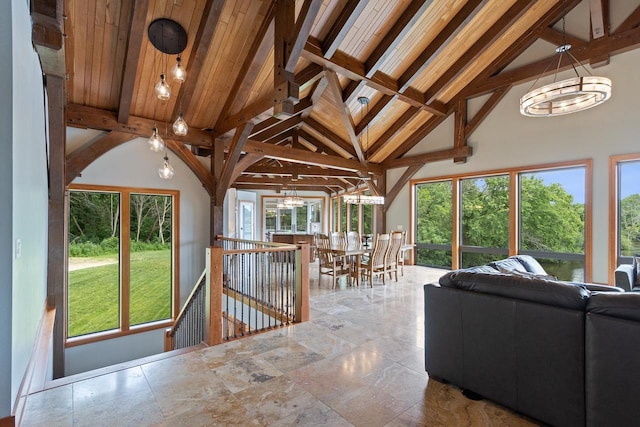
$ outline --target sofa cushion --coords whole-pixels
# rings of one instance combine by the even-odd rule
[[[516,259],[525,267],[526,271],[536,274],[543,275],[547,274],[545,270],[541,265],[536,259],[529,255],[518,255],[509,257],[511,259]]]
[[[498,270],[514,271],[527,272],[527,270],[523,264],[518,260],[514,258],[509,258],[501,260],[495,261],[486,264]]]
[[[589,291],[581,287],[546,279],[497,272],[493,273],[462,271],[450,272],[448,279],[444,282],[440,282],[442,286],[500,296],[566,308],[584,310],[590,295]]]
[[[524,276],[530,277],[534,277],[551,280],[557,280],[557,277],[552,275],[544,274],[540,274],[527,271],[525,272],[514,270],[510,271],[503,268],[499,266],[499,270],[500,272],[505,273]]]
[[[440,285],[448,287],[454,287],[453,282],[455,275],[461,272],[480,272],[490,274],[494,274],[498,273],[498,270],[486,265],[471,267],[463,269],[455,270],[451,271],[440,277],[439,281]]]
[[[587,305],[587,311],[592,313],[599,314],[635,321],[640,321],[640,293],[631,292],[621,293],[601,293],[593,293]]]

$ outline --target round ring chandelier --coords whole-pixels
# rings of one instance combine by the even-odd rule
[[[556,52],[559,56],[555,75],[554,82],[529,91],[520,100],[520,114],[531,117],[545,117],[562,115],[582,111],[598,105],[608,100],[611,96],[612,83],[609,78],[597,76],[580,76],[574,63],[588,71],[568,50],[572,49],[570,44],[565,44],[556,48]],[[571,65],[577,76],[561,81],[555,81],[564,53],[572,60]],[[541,76],[535,81],[534,85],[547,70],[545,69]]]

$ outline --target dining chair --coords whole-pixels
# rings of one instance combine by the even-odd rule
[[[406,255],[407,248],[406,250],[407,240],[407,234],[406,230],[402,230],[401,232],[403,236],[401,249],[398,255],[398,267],[400,268],[401,276],[404,277],[405,253]],[[405,247],[405,249],[402,248]]]
[[[386,284],[385,277],[386,269],[385,258],[389,248],[390,240],[390,234],[378,234],[376,236],[374,245],[369,259],[362,261],[359,267],[359,273],[363,279],[367,277],[372,288],[373,286],[373,277],[377,275],[382,276],[383,284]]]
[[[347,244],[348,248],[353,249],[360,249],[361,247],[361,239],[359,233],[356,231],[349,231],[347,234]]]
[[[400,250],[403,244],[404,237],[403,232],[399,231],[395,231],[391,233],[389,248],[385,257],[385,269],[391,279],[392,273],[395,274],[395,281],[398,282],[398,272],[399,256]]]
[[[335,255],[332,250],[332,245],[330,237],[325,234],[316,234],[316,247],[319,263],[318,269],[319,273],[319,282],[322,275],[328,275],[332,277],[332,288],[335,288],[338,278],[349,273],[348,268],[344,261],[344,257],[340,257]]]

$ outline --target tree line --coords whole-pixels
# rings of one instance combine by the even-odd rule
[[[69,198],[69,243],[71,256],[92,256],[107,253],[117,253],[119,249],[119,242],[121,222],[121,208],[120,193],[97,192],[87,191],[71,191]],[[169,247],[171,240],[172,196],[141,194],[131,194],[129,201],[129,231],[132,251],[165,249]]]

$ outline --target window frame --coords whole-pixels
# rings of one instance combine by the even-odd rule
[[[620,197],[619,164],[640,161],[640,153],[630,153],[628,154],[609,156],[609,236],[608,249],[609,258],[608,262],[609,266],[608,271],[608,275],[609,283],[615,283],[615,269],[624,261],[632,262],[631,257],[621,255],[620,250]]]
[[[292,230],[295,223],[296,225],[296,231],[278,231],[280,224],[280,212],[282,209],[276,207],[276,231],[270,231],[266,229],[266,204],[270,202],[274,202],[277,204],[278,200],[283,198],[281,196],[261,195],[261,231],[265,237],[268,233],[281,233],[304,234],[314,234],[310,229],[303,232],[297,231],[297,210],[295,216],[293,211],[297,208],[286,208],[291,210],[291,222]],[[307,220],[307,224],[309,224],[312,210],[310,205],[320,202],[320,228],[323,230],[325,214],[325,200],[323,197],[313,196],[297,196],[304,200],[307,210],[306,214]]]
[[[120,260],[119,283],[120,301],[119,305],[120,327],[116,329],[92,333],[75,337],[68,337],[68,278],[69,272],[68,265],[68,247],[65,253],[65,283],[64,301],[65,313],[64,317],[65,333],[65,347],[72,347],[114,338],[166,328],[172,326],[180,309],[180,288],[179,284],[180,270],[180,245],[179,241],[180,219],[180,191],[176,190],[81,184],[74,184],[69,186],[66,192],[67,208],[66,220],[68,225],[69,218],[68,205],[70,191],[80,191],[110,193],[118,193],[120,198],[120,248],[118,256]],[[130,216],[130,198],[132,194],[146,194],[172,197],[172,254],[171,267],[172,271],[171,312],[171,318],[137,325],[130,325],[129,317],[130,277],[129,265],[130,253],[129,238]]]
[[[483,171],[416,179],[410,181],[410,228],[412,232],[410,236],[411,242],[415,243],[417,234],[416,205],[416,186],[425,183],[450,180],[452,184],[453,222],[451,251],[452,255],[452,269],[460,269],[462,249],[461,240],[461,194],[460,181],[469,178],[483,178],[508,174],[510,179],[509,190],[509,222],[508,253],[503,255],[510,256],[520,253],[528,253],[532,251],[520,251],[519,231],[519,174],[548,171],[548,170],[574,168],[583,167],[585,171],[585,189],[584,248],[584,255],[585,281],[591,281],[592,275],[592,175],[593,163],[592,159],[584,159],[580,160],[569,161]],[[466,252],[476,252],[475,247],[466,246]]]

